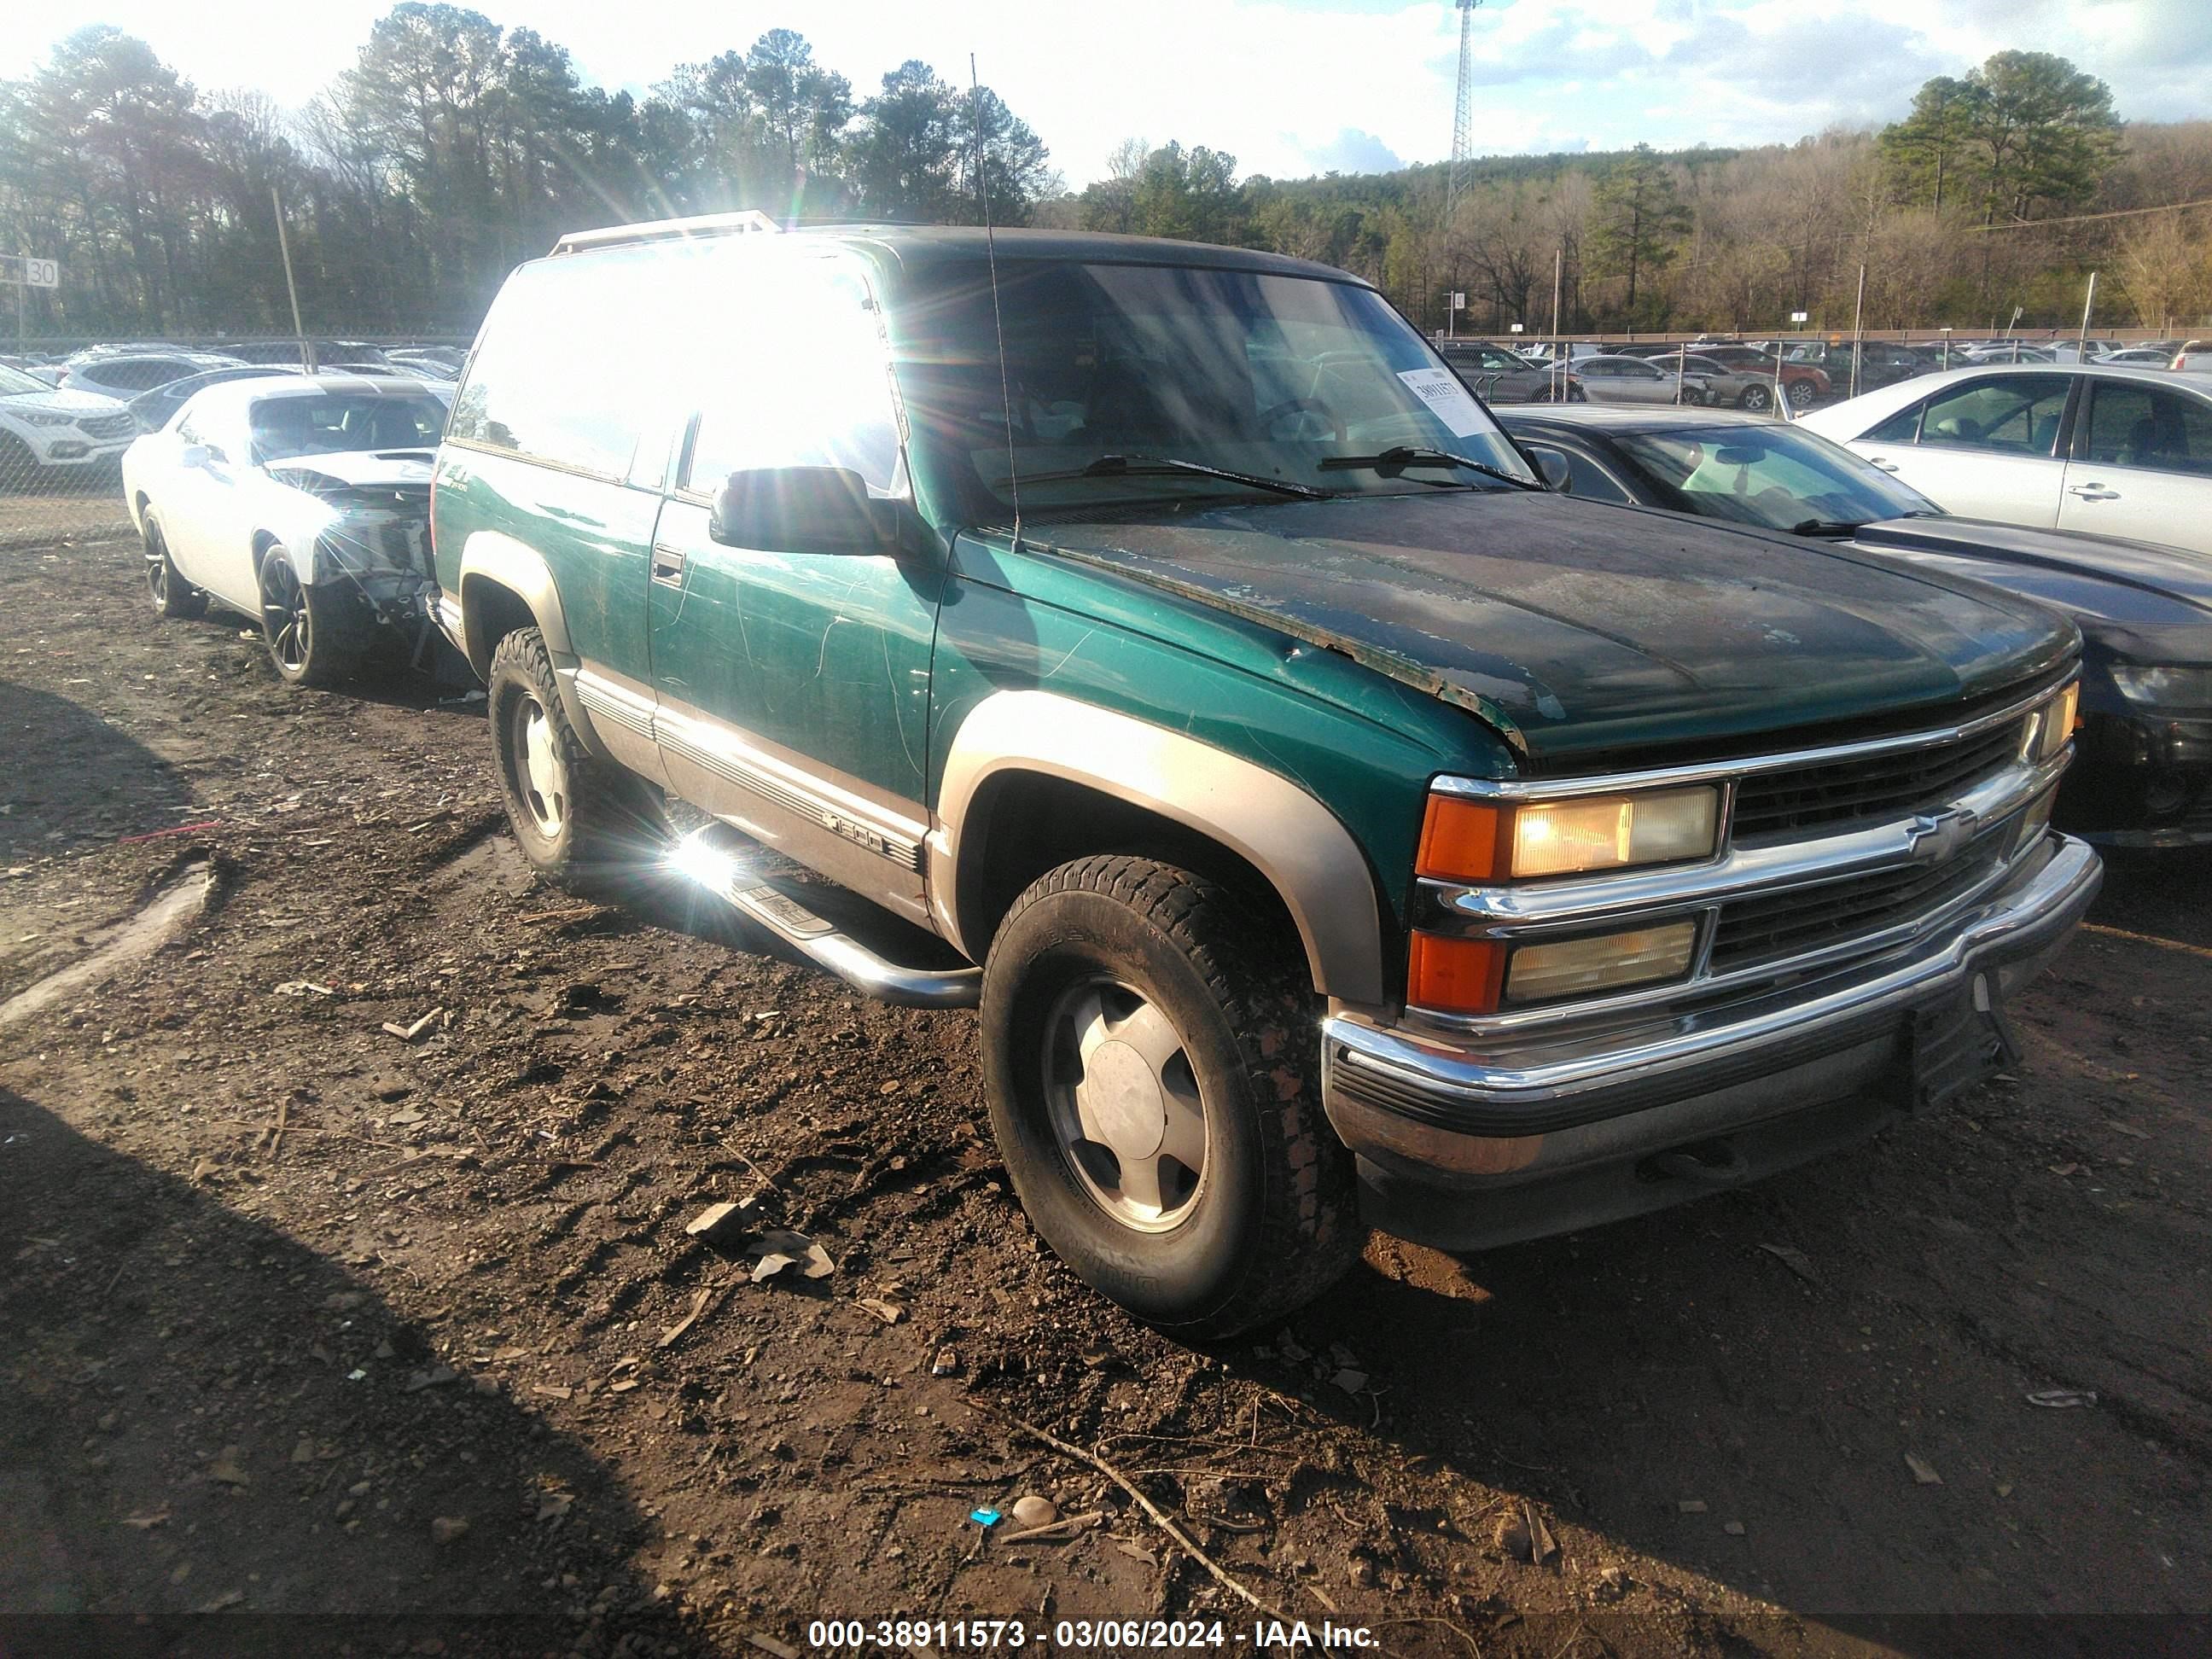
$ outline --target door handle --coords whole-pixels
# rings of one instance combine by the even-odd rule
[[[1886,472],[1894,474],[1899,470],[1896,465],[1877,457],[1869,457],[1869,461],[1870,465]]]
[[[2108,489],[2099,482],[2093,482],[2086,484],[2069,487],[2069,493],[2086,501],[2098,501],[2120,499],[2119,492]]]
[[[679,588],[684,586],[686,556],[683,550],[655,544],[652,549],[651,580],[655,583]]]

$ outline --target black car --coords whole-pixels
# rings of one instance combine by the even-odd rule
[[[221,349],[227,354],[248,363],[276,365],[295,368],[302,367],[301,343],[295,337],[225,343]],[[328,368],[341,365],[384,365],[386,360],[380,349],[362,342],[331,339],[311,340],[318,368]]]
[[[256,378],[295,372],[280,366],[250,365],[209,370],[164,383],[131,399],[129,406],[142,431],[149,432],[161,430],[191,396],[204,387],[234,380]]]
[[[2072,617],[2085,639],[2078,757],[2061,787],[2055,821],[2073,832],[2114,846],[2166,847],[2212,842],[2212,563],[2172,549],[2129,540],[1946,516],[1936,504],[1847,449],[1796,426],[1703,410],[1577,407],[1499,411],[1500,421],[1554,479],[1583,498],[1681,512],[1844,542],[1883,559],[1978,580],[2039,601]]]

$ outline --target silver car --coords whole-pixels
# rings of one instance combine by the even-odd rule
[[[1711,376],[1691,372],[1678,376],[1675,363],[1618,356],[1597,356],[1577,361],[1573,368],[1587,402],[1597,403],[1673,404],[1679,402],[1702,404],[1711,400]]]

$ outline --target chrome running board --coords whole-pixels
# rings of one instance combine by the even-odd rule
[[[979,1002],[982,969],[974,966],[940,969],[907,967],[885,958],[769,882],[708,830],[682,837],[670,856],[670,866],[817,964],[875,1000],[921,1007],[972,1007]]]

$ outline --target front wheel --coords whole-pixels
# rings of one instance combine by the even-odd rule
[[[511,632],[499,641],[489,666],[488,700],[492,738],[507,815],[520,847],[534,869],[549,880],[575,890],[612,885],[647,868],[665,846],[666,829],[659,801],[649,785],[618,765],[593,757],[567,717],[550,656],[539,631],[534,628]]]
[[[357,597],[334,584],[312,586],[303,583],[293,556],[284,544],[272,544],[264,553],[258,580],[264,635],[276,671],[288,684],[311,689],[328,689],[349,679],[359,668],[368,646],[368,629]]]
[[[1746,388],[1739,397],[1738,406],[1744,410],[1753,412],[1765,412],[1773,407],[1773,396],[1769,387],[1762,384],[1754,384]]]
[[[1188,872],[1145,858],[1103,854],[1066,864],[1041,878],[1016,901],[988,951],[981,996],[984,1071],[994,1134],[1021,1203],[1037,1231],[1077,1275],[1143,1319],[1187,1339],[1221,1338],[1279,1316],[1322,1292],[1349,1267],[1362,1247],[1351,1160],[1320,1109],[1318,1024],[1310,991],[1277,944],[1222,887]]]

